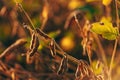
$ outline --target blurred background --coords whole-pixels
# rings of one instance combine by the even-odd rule
[[[115,7],[114,1],[111,1],[111,4],[106,6],[102,2],[102,0],[22,0],[24,1],[18,0],[18,2],[20,2],[24,9],[30,17],[35,27],[36,28],[40,28],[47,34],[54,39],[63,50],[68,54],[78,59],[82,59],[88,62],[89,64],[89,60],[88,55],[83,55],[83,47],[82,43],[83,37],[82,38],[81,33],[78,29],[78,26],[74,18],[73,12],[75,11],[79,11],[81,12],[77,14],[77,18],[79,23],[82,27],[85,25],[86,19],[91,23],[100,21],[100,20],[103,16],[106,17],[111,20],[114,25],[116,25],[115,20],[116,22],[116,18]],[[50,68],[48,68],[48,66],[52,66],[54,64],[58,66],[59,60],[59,56],[57,60],[52,60],[48,53],[50,53],[49,49],[45,48],[44,44],[46,44],[42,41],[40,41],[41,46],[40,44],[38,51],[42,54],[38,54],[42,57],[40,57],[39,67],[33,63],[35,65],[30,65],[26,64],[25,59],[25,57],[21,57],[20,54],[26,52],[26,49],[24,50],[23,48],[29,48],[30,42],[31,36],[30,38],[30,33],[23,27],[23,23],[30,25],[29,22],[25,16],[20,10],[14,0],[0,0],[0,53],[4,52],[3,51],[17,40],[21,38],[25,38],[28,42],[25,46],[20,48],[20,49],[14,51],[13,54],[9,55],[9,56],[2,59],[6,64],[7,65],[14,68],[19,68],[23,70],[37,73],[42,73],[40,74],[35,74],[34,73],[35,77],[32,77],[32,75],[24,76],[23,80],[25,77],[30,78],[32,78],[27,80],[61,80],[58,76],[53,76],[49,73],[54,71]],[[114,44],[114,41],[109,41],[104,39],[100,36],[98,36],[102,46],[105,51],[105,55],[107,56],[108,65],[110,62],[110,60]],[[92,60],[92,64],[94,68],[97,63],[98,59],[101,54],[98,50],[98,48],[96,43],[93,38],[93,41],[91,49],[92,53],[90,55]],[[114,80],[119,80],[117,79],[120,74],[119,59],[120,61],[119,48],[119,43],[118,42],[118,46],[114,65],[113,66],[113,70],[114,68],[113,74]],[[64,80],[72,80],[76,77],[74,75],[76,67],[74,67],[70,69],[69,68],[67,76],[65,76]],[[0,79],[2,79],[11,80],[6,78],[6,75],[0,74]],[[96,70],[96,74],[100,74],[100,70]],[[34,78],[39,77],[39,79]],[[18,80],[22,80],[23,79],[18,79]],[[25,72],[28,73],[29,75],[29,72]]]

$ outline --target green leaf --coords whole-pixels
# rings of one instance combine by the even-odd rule
[[[117,27],[113,27],[112,23],[110,22],[106,19],[102,19],[100,22],[96,22],[92,24],[92,26],[91,31],[97,33],[97,34],[101,34],[103,38],[110,40],[113,40],[117,38],[119,34],[118,28]]]
[[[102,34],[102,37],[109,40],[114,40],[119,36],[117,34],[109,33],[106,33]]]

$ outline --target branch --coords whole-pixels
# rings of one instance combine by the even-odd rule
[[[26,43],[27,43],[26,39],[20,39],[18,40],[7,48],[8,49],[4,50],[4,52],[0,54],[0,59],[6,55],[10,54],[11,52],[18,48],[22,46]]]

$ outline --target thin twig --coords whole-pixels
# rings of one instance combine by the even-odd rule
[[[0,59],[6,55],[10,53],[19,47],[23,46],[27,41],[25,40],[27,39],[20,39],[18,40],[10,46],[5,50],[4,51],[4,52],[0,54]]]
[[[119,20],[118,7],[117,0],[115,0],[115,4],[116,14],[116,23],[119,30]]]
[[[114,48],[112,53],[112,57],[110,62],[109,73],[109,80],[113,79],[112,78],[111,76],[112,72],[112,67],[114,60],[116,52],[117,47],[118,39],[115,40]],[[116,23],[119,31],[119,16],[118,11],[117,0],[115,0],[115,4],[116,14]]]
[[[56,47],[60,50],[56,50],[58,53],[59,54],[63,56],[66,55],[69,61],[74,62],[72,63],[78,64],[79,62],[79,60],[69,55],[65,52],[63,50],[56,42],[55,40],[54,40]]]
[[[22,9],[22,11],[25,15],[29,21],[32,26],[33,29],[35,29],[35,27],[32,21],[29,16],[20,3],[18,3],[18,7],[19,7],[21,11]]]
[[[112,78],[111,76],[112,72],[112,67],[114,60],[116,51],[118,40],[116,38],[114,48],[112,53],[112,57],[110,62],[109,73],[109,80],[113,79]]]
[[[78,27],[81,32],[82,30],[82,29],[77,18],[77,14],[74,13],[74,17],[77,24],[77,28]]]
[[[78,64],[79,62],[79,60],[72,56],[71,56],[64,52],[62,52],[58,50],[55,50],[58,52],[56,53],[62,56],[66,55],[69,61],[75,63],[73,64]]]

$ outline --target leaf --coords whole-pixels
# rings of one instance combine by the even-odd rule
[[[92,26],[91,30],[96,33],[99,34],[103,34],[105,32],[110,32],[114,29],[112,25],[113,24],[107,21],[99,21],[101,22],[96,22],[92,24]]]
[[[103,34],[102,33],[102,37],[109,40],[114,40],[119,36],[117,34],[107,33]]]
[[[118,28],[117,27],[113,27],[112,23],[107,20],[108,19],[103,18],[100,22],[96,22],[92,24],[91,31],[97,33],[97,34],[101,34],[103,38],[110,40],[113,40],[117,38],[119,34]]]

